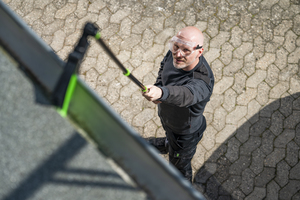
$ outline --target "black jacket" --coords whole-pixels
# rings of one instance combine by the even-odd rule
[[[199,57],[199,62],[193,70],[189,71],[185,71],[181,69],[176,69],[173,65],[173,60],[172,53],[169,51],[161,63],[161,65],[155,85],[161,88],[163,92],[162,96],[159,100],[163,102],[158,105],[158,114],[165,129],[169,129],[177,134],[186,134],[195,133],[201,126],[205,119],[203,116],[204,109],[213,91],[214,81],[214,77],[211,69],[203,56]]]

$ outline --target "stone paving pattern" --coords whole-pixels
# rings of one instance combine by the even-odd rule
[[[102,37],[125,66],[145,85],[154,83],[160,63],[168,49],[168,41],[180,29],[186,26],[197,26],[205,35],[204,55],[212,68],[216,81],[213,95],[205,111],[208,126],[204,136],[200,143],[192,163],[195,174],[194,186],[209,199],[240,199],[251,200],[266,199],[271,200],[300,199],[300,69],[300,0],[250,0],[246,1],[236,0],[186,0],[182,1],[168,0],[96,0],[4,0],[10,6],[64,61],[72,50],[81,34],[83,25],[88,21],[95,23],[101,28]],[[145,100],[141,95],[139,88],[126,77],[122,73],[95,41],[91,39],[91,46],[80,69],[80,77],[103,98],[130,124],[144,137],[154,136],[159,137],[164,135],[155,105]]]

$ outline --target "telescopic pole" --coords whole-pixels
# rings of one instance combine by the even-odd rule
[[[128,77],[137,85],[141,88],[143,92],[147,92],[147,87],[145,86],[131,74],[129,70],[123,66],[123,65],[113,53],[110,49],[104,42],[101,38],[101,36],[99,32],[97,32],[94,37],[97,41],[102,47],[105,51],[110,57],[118,66],[123,72],[124,75]]]

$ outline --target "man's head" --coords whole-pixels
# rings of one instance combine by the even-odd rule
[[[191,26],[189,26],[180,30],[170,41],[170,50],[172,51],[173,59],[173,65],[178,69],[182,69],[187,71],[191,70],[196,66],[199,61],[199,57],[201,56],[203,52],[203,47],[202,49],[204,39],[203,35],[201,31],[195,27]]]

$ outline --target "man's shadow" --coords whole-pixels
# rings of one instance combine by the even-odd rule
[[[300,164],[299,159],[300,155],[300,92],[284,98],[277,100],[268,105],[237,129],[210,157],[198,171],[195,176],[194,182],[195,187],[206,196],[207,200],[224,199],[244,199],[247,197],[251,199],[285,199],[300,198]]]

